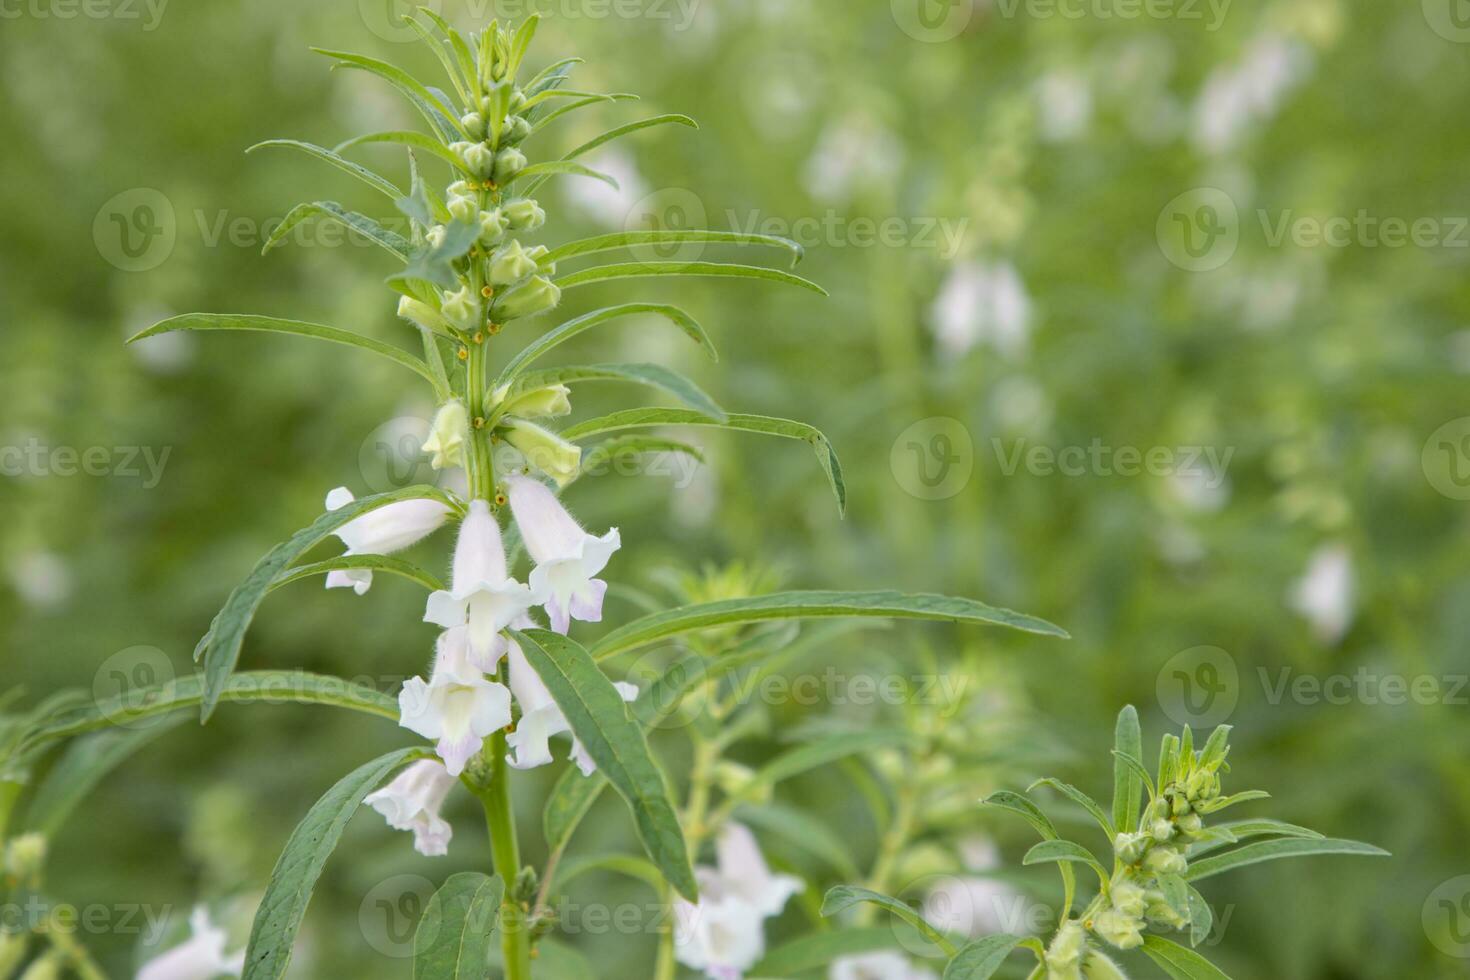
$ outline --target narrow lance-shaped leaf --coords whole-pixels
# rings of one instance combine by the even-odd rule
[[[622,249],[657,245],[700,244],[761,245],[784,249],[791,254],[793,266],[800,262],[804,254],[803,248],[795,241],[782,237],[726,231],[702,230],[669,230],[629,231],[607,234],[571,242],[553,249],[543,260],[548,263],[555,263],[578,257]]]
[[[358,136],[340,143],[335,147],[334,152],[339,153],[356,146],[373,143],[393,143],[409,146],[432,154],[451,164],[457,171],[468,176],[473,176],[464,166],[461,160],[441,142],[417,131],[385,131]]]
[[[516,179],[535,178],[538,184],[551,176],[561,175],[580,176],[599,180],[616,190],[621,189],[618,181],[610,175],[575,162],[563,160],[544,162],[529,166],[519,173]],[[532,193],[528,188],[526,194]]]
[[[245,634],[259,606],[282,571],[296,563],[302,555],[345,524],[380,507],[402,500],[429,498],[439,500],[453,509],[453,503],[438,489],[427,486],[417,486],[364,498],[323,514],[315,522],[275,548],[260,561],[243,583],[233,591],[216,619],[205,656],[205,684],[201,718],[208,721],[238,661]]]
[[[634,278],[693,277],[720,278],[743,278],[769,281],[801,287],[825,296],[829,295],[823,287],[809,280],[778,270],[755,266],[696,261],[692,262],[637,262],[599,266],[571,273],[557,280],[555,284],[564,290],[605,281]]]
[[[1054,841],[1059,839],[1059,835],[1050,819],[1030,800],[1010,791],[998,791],[981,801],[982,805],[1006,810],[1018,815],[1027,821],[1044,840]],[[1070,914],[1076,890],[1075,875],[1070,863],[1058,862],[1057,867],[1064,884],[1063,917]]]
[[[288,139],[273,139],[258,143],[248,148],[245,152],[250,153],[262,148],[271,147],[280,147],[296,149],[322,160],[353,176],[392,199],[400,198],[403,193],[394,183],[378,174],[352,161],[347,160],[332,150],[306,142]]]
[[[852,617],[900,618],[1004,626],[1034,633],[1064,638],[1068,637],[1064,630],[1042,620],[968,599],[928,594],[906,594],[893,591],[852,592],[830,591],[796,591],[694,604],[645,616],[607,634],[591,648],[598,661],[677,635],[714,627],[788,619],[814,619]]]
[[[712,398],[691,381],[679,373],[657,364],[645,363],[627,364],[601,364],[548,369],[526,373],[516,382],[515,390],[522,391],[558,384],[572,384],[594,381],[624,381],[644,385],[662,390],[678,398],[692,409],[716,421],[726,421],[727,415]]]
[[[1122,758],[1115,757],[1114,770],[1113,823],[1119,832],[1133,832],[1137,828],[1142,800],[1142,782]],[[1115,749],[1118,753],[1140,759],[1142,755],[1142,742],[1141,727],[1136,709],[1131,705],[1126,705],[1119,714],[1115,728]]]
[[[651,757],[643,730],[631,717],[621,696],[585,650],[565,636],[544,630],[511,631],[527,660],[546,685],[579,740],[604,776],[627,802],[634,815],[635,827],[650,858],[679,893],[694,902],[698,891],[689,862],[688,849],[664,777]]]
[[[1115,832],[1112,822],[1098,803],[1082,791],[1071,785],[1050,777],[1037,780],[1028,788],[1028,792],[1040,785],[1046,785],[1056,790],[1084,808],[1090,814],[1111,840]]]
[[[1108,872],[1093,854],[1083,846],[1071,841],[1058,839],[1043,841],[1033,846],[1023,858],[1023,865],[1063,861],[1087,864],[1096,872],[1101,882],[1106,883],[1109,878]]]
[[[498,875],[493,877],[474,872],[463,872],[451,876],[430,899],[415,933],[413,974],[414,980],[483,980],[504,892],[504,883]]]
[[[105,776],[137,752],[183,720],[181,716],[136,730],[101,731],[73,741],[41,782],[26,812],[26,829],[50,837],[54,836],[77,806]]]
[[[920,932],[925,938],[939,947],[948,955],[954,955],[956,948],[951,941],[931,925],[914,909],[903,901],[866,888],[842,885],[831,888],[824,897],[820,912],[824,918],[837,915],[859,904],[873,904],[897,916]]]
[[[570,113],[589,106],[597,105],[611,101],[638,101],[638,96],[627,93],[619,93],[608,97],[600,96],[587,97],[558,107],[543,114],[539,114],[539,110],[545,106],[536,107],[532,112],[533,123],[532,132],[537,132],[557,119]]]
[[[411,247],[409,241],[370,217],[346,209],[332,201],[316,201],[294,206],[270,234],[262,249],[262,255],[279,246],[296,226],[313,217],[321,216],[338,221],[350,230],[359,234],[388,251],[401,261],[407,262]]]
[[[712,343],[705,332],[693,318],[677,307],[662,304],[632,303],[600,309],[570,320],[549,331],[529,344],[507,363],[494,385],[498,388],[512,383],[530,363],[559,345],[600,324],[624,317],[648,313],[667,319],[703,348],[713,361],[719,358]]]
[[[399,768],[426,755],[425,750],[416,747],[394,751],[369,762],[343,777],[314,805],[294,831],[276,865],[259,906],[247,946],[242,980],[279,980],[289,964],[293,943],[311,896],[327,860],[365,797]]]
[[[568,161],[573,160],[605,144],[621,137],[643,129],[666,124],[675,124],[684,125],[697,130],[699,125],[688,116],[677,114],[666,114],[617,127],[580,145],[563,156],[561,160]],[[536,179],[525,190],[526,195],[531,195],[548,179],[544,176]]]
[[[1289,838],[1254,843],[1191,863],[1184,875],[1188,881],[1198,881],[1240,867],[1277,859],[1323,855],[1388,856],[1389,852],[1375,846],[1355,841],[1325,838]]]
[[[435,131],[436,135],[447,141],[452,135],[465,136],[464,131],[450,107],[405,71],[389,63],[363,55],[313,47],[312,51],[337,59],[339,63],[336,67],[341,67],[365,70],[386,80],[410,101]]]
[[[995,974],[1006,958],[1022,941],[1022,937],[1008,934],[994,934],[969,943],[953,958],[944,971],[943,980],[987,980]]]
[[[172,317],[150,326],[129,339],[130,344],[151,337],[178,331],[222,331],[235,330],[279,333],[311,338],[359,348],[389,359],[413,371],[434,384],[434,375],[424,361],[396,347],[343,329],[319,324],[256,315],[192,313]]]
[[[628,410],[585,421],[561,431],[562,438],[576,440],[607,432],[658,425],[688,425],[711,426],[802,441],[812,448],[836,498],[840,515],[846,511],[846,486],[840,462],[827,437],[813,426],[792,420],[745,414],[729,414],[722,423],[688,410],[654,408]]]
[[[1174,980],[1230,980],[1227,975],[1199,954],[1157,935],[1145,935],[1142,951]]]

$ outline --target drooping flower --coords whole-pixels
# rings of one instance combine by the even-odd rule
[[[206,908],[200,906],[193,911],[190,922],[192,936],[180,945],[151,959],[141,967],[136,975],[136,980],[216,980],[220,975],[240,976],[244,963],[244,949],[230,955],[225,952],[227,937],[224,930],[213,924]]]
[[[435,591],[428,599],[424,620],[448,629],[465,626],[470,656],[475,663],[483,664],[497,659],[496,648],[502,631],[541,599],[533,589],[509,577],[500,529],[485,500],[472,501],[461,529],[454,557],[451,591]]]
[[[703,971],[712,980],[739,980],[764,954],[764,919],[779,914],[791,896],[804,888],[804,883],[792,876],[771,874],[753,835],[743,824],[727,823],[716,842],[718,867],[701,866],[695,870],[701,897],[696,905],[680,899],[675,906],[675,947],[677,960],[690,968]]]
[[[368,555],[388,555],[412,546],[442,526],[451,514],[450,508],[441,501],[423,498],[390,503],[356,518],[334,532],[347,548],[343,556]],[[352,588],[361,596],[371,588],[373,576],[371,569],[349,569],[329,572],[326,581],[326,588]],[[338,487],[328,494],[325,504],[327,511],[336,511],[354,502],[355,498],[346,487]]]
[[[599,538],[586,532],[545,485],[536,480],[514,475],[507,480],[509,501],[528,552],[537,564],[530,576],[531,588],[541,596],[553,629],[565,635],[572,619],[587,622],[600,622],[607,583],[594,577],[607,565],[611,555],[620,548],[620,533],[615,527]]]
[[[571,732],[570,724],[546,687],[524,656],[518,644],[511,640],[508,645],[509,684],[522,713],[514,731],[507,736],[507,744],[514,754],[506,759],[512,767],[519,769],[535,768],[553,762],[549,741],[552,736]],[[590,775],[597,768],[580,741],[573,735],[570,757],[584,775]],[[638,688],[631,683],[619,682],[614,685],[625,701],[634,701],[639,693]]]
[[[415,850],[426,856],[445,856],[452,834],[452,826],[439,815],[440,808],[456,780],[439,761],[428,759],[413,763],[385,787],[367,796],[364,802],[383,815],[391,828],[413,832]]]
[[[938,975],[932,971],[915,965],[898,952],[889,950],[838,958],[832,962],[829,973],[829,980],[938,980]]]
[[[488,680],[482,670],[472,661],[468,630],[451,630],[440,638],[434,668],[429,682],[415,676],[405,683],[399,695],[400,725],[437,742],[436,750],[450,776],[459,777],[468,762],[480,749],[486,737],[511,723],[511,692],[503,685]]]

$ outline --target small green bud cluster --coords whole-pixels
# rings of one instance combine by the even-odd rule
[[[26,833],[18,836],[9,841],[3,851],[3,868],[6,878],[13,882],[35,884],[41,875],[48,851],[48,840],[40,833]]]
[[[1144,925],[1151,923],[1177,930],[1189,926],[1189,915],[1168,901],[1159,880],[1165,876],[1180,876],[1187,870],[1189,846],[1218,838],[1219,832],[1205,829],[1203,817],[1221,804],[1221,771],[1228,771],[1228,726],[1219,727],[1200,752],[1193,749],[1193,732],[1186,726],[1181,737],[1166,735],[1160,753],[1158,792],[1145,809],[1136,832],[1121,832],[1114,838],[1114,852],[1122,868],[1112,880],[1108,894],[1108,905],[1091,920],[1090,929],[1116,948],[1129,949],[1142,945]]]
[[[1044,956],[1047,980],[1126,980],[1126,976],[1118,965],[1099,950],[1092,948],[1083,925],[1075,920],[1062,925]]]

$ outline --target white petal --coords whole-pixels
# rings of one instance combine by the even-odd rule
[[[528,552],[536,563],[574,556],[579,546],[586,533],[560,502],[550,489],[537,480],[522,476],[512,476],[506,480],[510,504]]]
[[[428,596],[424,621],[447,629],[465,625],[467,617],[467,602],[457,599],[448,591],[437,591]]]
[[[434,532],[445,523],[451,512],[448,506],[439,501],[430,499],[412,499],[384,505],[350,521],[335,532],[352,554],[392,554],[412,546]]]
[[[347,487],[338,487],[328,493],[325,502],[325,509],[330,512],[338,510],[355,501],[355,497]]]
[[[457,596],[484,583],[497,584],[507,579],[506,560],[500,528],[484,500],[471,501],[469,512],[462,524],[453,562],[453,588]]]
[[[731,822],[726,824],[716,843],[720,875],[736,895],[756,909],[765,917],[778,914],[792,895],[802,890],[805,886],[800,880],[788,875],[772,875],[760,851],[754,835],[742,824]]]

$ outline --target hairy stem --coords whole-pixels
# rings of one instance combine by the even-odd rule
[[[505,732],[497,731],[487,741],[489,781],[479,797],[486,813],[494,869],[506,884],[500,919],[502,946],[506,980],[530,980],[530,948],[525,911],[515,892],[521,865],[508,777]]]

